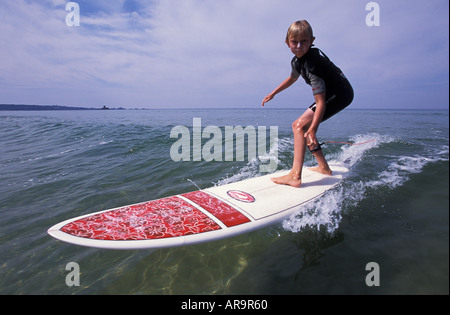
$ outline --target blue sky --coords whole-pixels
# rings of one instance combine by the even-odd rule
[[[0,0],[0,103],[12,104],[56,104],[70,106],[97,107],[103,106],[133,108],[233,108],[238,107],[259,108],[263,98],[289,76],[292,55],[284,42],[287,29],[292,22],[306,18],[313,27],[316,38],[316,46],[322,49],[344,72],[354,86],[356,94],[352,108],[449,108],[449,0],[380,0],[380,26],[366,26],[366,4],[371,1],[355,0],[149,0],[79,0],[81,26],[71,28],[65,24],[67,0]],[[313,102],[312,90],[300,79],[296,84],[266,105],[270,108],[305,108]]]

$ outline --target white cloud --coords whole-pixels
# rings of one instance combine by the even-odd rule
[[[92,2],[79,1],[81,9],[81,27],[69,27],[65,25],[65,4],[69,1],[59,0],[35,1],[17,0],[0,3],[2,26],[0,33],[0,103],[58,103],[62,105],[100,106],[106,104],[113,106],[170,106],[174,107],[195,106],[259,106],[261,99],[289,75],[291,54],[284,43],[285,33],[290,23],[299,19],[308,19],[313,26],[317,38],[316,44],[339,65],[362,93],[368,93],[362,100],[372,98],[371,90],[392,90],[411,86],[420,87],[422,82],[440,84],[448,87],[448,69],[448,2],[436,0],[411,5],[411,1],[377,1],[381,8],[381,26],[370,28],[365,24],[365,1],[356,0],[329,1],[259,0],[202,1],[198,0],[118,1],[105,0]],[[296,98],[301,97],[303,107],[310,101],[311,93],[308,88],[302,87],[280,96],[278,106],[299,106]]]

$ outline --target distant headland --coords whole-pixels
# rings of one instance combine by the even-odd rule
[[[66,110],[110,110],[110,108],[106,106],[99,108],[74,107],[55,105],[26,105],[4,104],[0,104],[0,111],[43,111]],[[124,108],[113,108],[113,110],[124,110]]]

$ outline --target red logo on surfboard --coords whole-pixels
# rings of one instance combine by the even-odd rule
[[[239,201],[247,203],[251,203],[255,202],[255,198],[251,195],[243,191],[231,190],[233,191],[228,191],[227,194],[232,198]]]

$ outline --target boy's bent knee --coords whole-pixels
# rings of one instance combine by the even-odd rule
[[[303,134],[307,131],[306,130],[304,123],[303,125],[301,120],[295,120],[292,125],[292,129],[294,133],[299,133]]]
[[[298,122],[299,121],[295,121],[292,125],[292,130],[294,133],[298,133],[301,132],[301,128]]]

